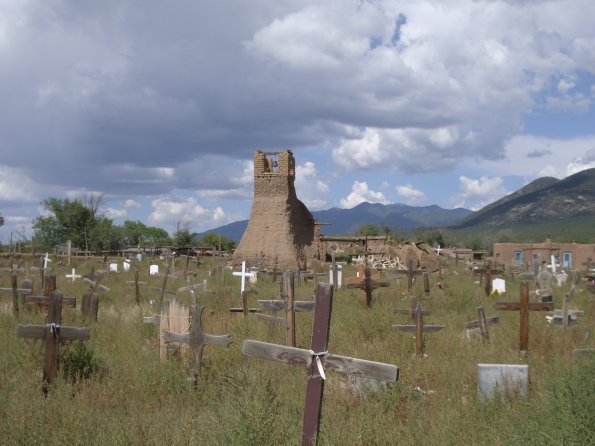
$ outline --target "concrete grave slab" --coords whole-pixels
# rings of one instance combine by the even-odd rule
[[[496,393],[500,393],[502,397],[510,400],[517,395],[525,401],[527,400],[529,375],[528,374],[528,365],[500,364],[477,364],[477,382],[478,394],[480,401],[484,401],[488,398],[494,397]]]

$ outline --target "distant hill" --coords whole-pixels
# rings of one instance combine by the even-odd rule
[[[393,204],[385,205],[377,203],[370,203],[364,202],[350,209],[333,208],[326,210],[311,212],[319,222],[324,224],[322,231],[324,235],[347,235],[355,233],[361,224],[369,224],[386,225],[392,229],[411,229],[421,227],[437,227],[451,225],[472,214],[470,210],[462,208],[447,210],[435,205],[418,207],[401,204]],[[248,220],[243,220],[226,225],[218,227],[206,232],[214,232],[222,234],[232,240],[239,242],[248,224]]]
[[[582,171],[561,180],[549,177],[540,178],[515,192],[485,207],[462,220],[459,224],[448,227],[454,231],[480,234],[493,234],[508,228],[518,234],[535,234],[536,239],[543,240],[546,234],[551,234],[555,238],[573,239],[586,241],[595,237],[595,168]]]

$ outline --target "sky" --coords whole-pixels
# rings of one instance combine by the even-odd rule
[[[0,211],[6,222],[0,229],[0,243],[31,237],[32,220],[46,213],[40,204],[48,197],[75,199],[103,196],[100,211],[119,225],[128,219],[174,232],[181,227],[200,232],[249,217],[253,194],[252,158],[255,150],[280,151],[291,149],[296,157],[296,194],[312,210],[352,207],[364,201],[478,209],[542,176],[564,177],[595,165],[595,3],[591,0],[548,1],[532,0],[487,1],[423,0],[410,1],[290,0],[163,1],[153,0],[0,0]]]

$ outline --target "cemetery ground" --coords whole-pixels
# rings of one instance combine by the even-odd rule
[[[209,290],[182,291],[177,296],[178,302],[203,304],[202,329],[212,335],[231,334],[232,343],[227,347],[205,344],[200,375],[195,386],[191,380],[193,370],[189,354],[174,354],[166,361],[159,360],[159,326],[143,322],[143,317],[160,314],[160,291],[141,285],[139,305],[135,300],[134,271],[137,266],[141,280],[158,289],[164,285],[163,276],[149,276],[149,258],[122,272],[122,259],[118,259],[120,273],[106,274],[100,282],[111,290],[96,289],[99,301],[97,322],[81,316],[81,301],[90,284],[65,277],[74,267],[81,276],[103,266],[95,260],[74,259],[71,266],[52,265],[58,288],[65,297],[76,297],[76,308],[62,308],[62,326],[90,328],[89,340],[63,342],[59,347],[59,372],[47,395],[42,391],[45,342],[16,336],[17,325],[46,324],[44,310],[26,310],[20,297],[18,315],[14,313],[11,293],[0,293],[0,442],[4,445],[38,444],[99,445],[195,444],[222,445],[294,445],[300,442],[307,375],[303,368],[242,355],[242,342],[247,339],[285,344],[285,328],[276,324],[269,339],[269,322],[227,310],[242,305],[239,278],[226,269],[224,286],[219,271],[209,276],[209,262],[190,268],[198,274],[190,281],[201,285],[206,278]],[[371,308],[361,301],[358,290],[344,287],[334,291],[328,353],[397,365],[400,377],[396,383],[378,385],[327,371],[318,444],[327,445],[569,444],[575,445],[595,444],[595,355],[572,359],[573,349],[595,348],[595,300],[580,281],[570,306],[585,312],[570,326],[547,324],[544,312],[529,312],[529,351],[525,356],[519,352],[519,312],[494,310],[495,301],[519,301],[520,283],[506,277],[507,293],[502,296],[486,296],[478,280],[453,263],[446,265],[442,279],[432,272],[430,298],[426,299],[421,279],[407,292],[407,279],[392,280],[389,287],[374,289]],[[479,401],[476,370],[478,364],[527,364],[530,370],[528,399],[495,397]],[[424,323],[445,325],[442,331],[424,334],[424,355],[416,354],[415,332],[400,332],[391,327],[395,324],[412,324],[410,315],[395,314],[394,309],[410,308],[412,297],[432,314],[424,316]],[[256,308],[258,299],[277,299],[281,273],[274,284],[270,275],[261,274],[253,288],[248,287],[248,305]],[[465,322],[477,319],[476,307],[483,306],[488,316],[500,316],[500,323],[489,326],[489,340],[465,336]],[[295,313],[296,346],[310,350],[313,313]],[[314,300],[314,283],[295,282],[295,300]],[[554,290],[554,308],[561,308],[563,297],[570,289],[570,282]],[[169,277],[165,288],[173,291],[188,285],[181,276]],[[31,273],[34,294],[42,294],[39,273]],[[11,287],[11,274],[0,274],[0,287]],[[355,266],[347,265],[342,277],[355,276]],[[19,285],[26,276],[21,272],[18,277]],[[165,292],[164,300],[175,297]]]

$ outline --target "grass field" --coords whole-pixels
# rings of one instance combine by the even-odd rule
[[[375,291],[372,309],[360,302],[357,290],[342,289],[335,292],[329,344],[331,353],[399,365],[400,377],[396,384],[360,394],[346,377],[327,372],[319,445],[450,445],[458,444],[489,445],[580,445],[595,444],[595,357],[572,360],[571,353],[574,348],[595,348],[595,298],[580,287],[570,306],[584,310],[577,323],[566,329],[546,324],[544,314],[530,313],[529,354],[523,358],[519,353],[519,314],[493,310],[495,300],[519,300],[519,283],[507,279],[508,294],[502,297],[486,297],[476,279],[450,265],[439,289],[433,274],[431,299],[424,301],[421,280],[408,294],[405,280]],[[4,445],[190,445],[299,445],[306,383],[306,369],[242,356],[241,347],[243,339],[268,340],[268,323],[226,311],[240,304],[239,279],[226,270],[226,286],[218,285],[218,278],[208,276],[208,265],[199,266],[195,283],[207,278],[211,292],[196,291],[199,302],[204,305],[203,328],[209,334],[232,334],[231,347],[205,346],[201,374],[196,390],[188,380],[192,373],[189,358],[174,358],[164,363],[159,360],[158,327],[142,323],[143,317],[159,313],[159,307],[148,300],[159,300],[159,292],[142,289],[142,305],[135,305],[134,287],[125,283],[135,277],[133,271],[113,275],[101,282],[111,288],[110,293],[100,293],[99,321],[86,325],[80,313],[80,299],[89,287],[81,281],[72,282],[63,277],[72,267],[57,267],[58,287],[66,296],[77,297],[77,309],[63,309],[62,325],[91,327],[91,340],[61,346],[60,376],[46,398],[42,391],[43,342],[16,338],[17,324],[45,324],[43,313],[21,310],[19,320],[14,317],[10,293],[0,294],[0,443]],[[494,399],[480,404],[477,393],[476,368],[477,363],[529,364],[530,384],[528,401]],[[390,324],[407,323],[408,317],[393,314],[395,308],[408,308],[411,295],[432,311],[425,322],[446,325],[446,329],[425,336],[426,357],[415,356],[415,338],[392,329]],[[483,304],[488,316],[500,314],[501,323],[490,327],[490,342],[464,337],[464,322],[476,318],[475,308]],[[250,306],[255,307],[257,299],[275,299],[279,288],[269,276],[261,276],[254,291],[249,294]],[[297,346],[310,348],[312,314],[300,312],[297,316]],[[296,286],[296,300],[314,299],[313,284]],[[163,278],[148,276],[149,261],[140,265],[141,279],[160,287]],[[88,274],[95,261],[74,260],[77,273]],[[554,302],[559,309],[568,285],[555,289]],[[181,278],[167,281],[170,290],[186,285]],[[284,334],[279,327],[270,342],[284,343]],[[0,275],[0,287],[10,287],[10,275]],[[183,292],[177,300],[191,304],[191,295]],[[40,292],[39,277],[33,276],[34,291]],[[354,275],[355,267],[348,265],[344,275]]]

